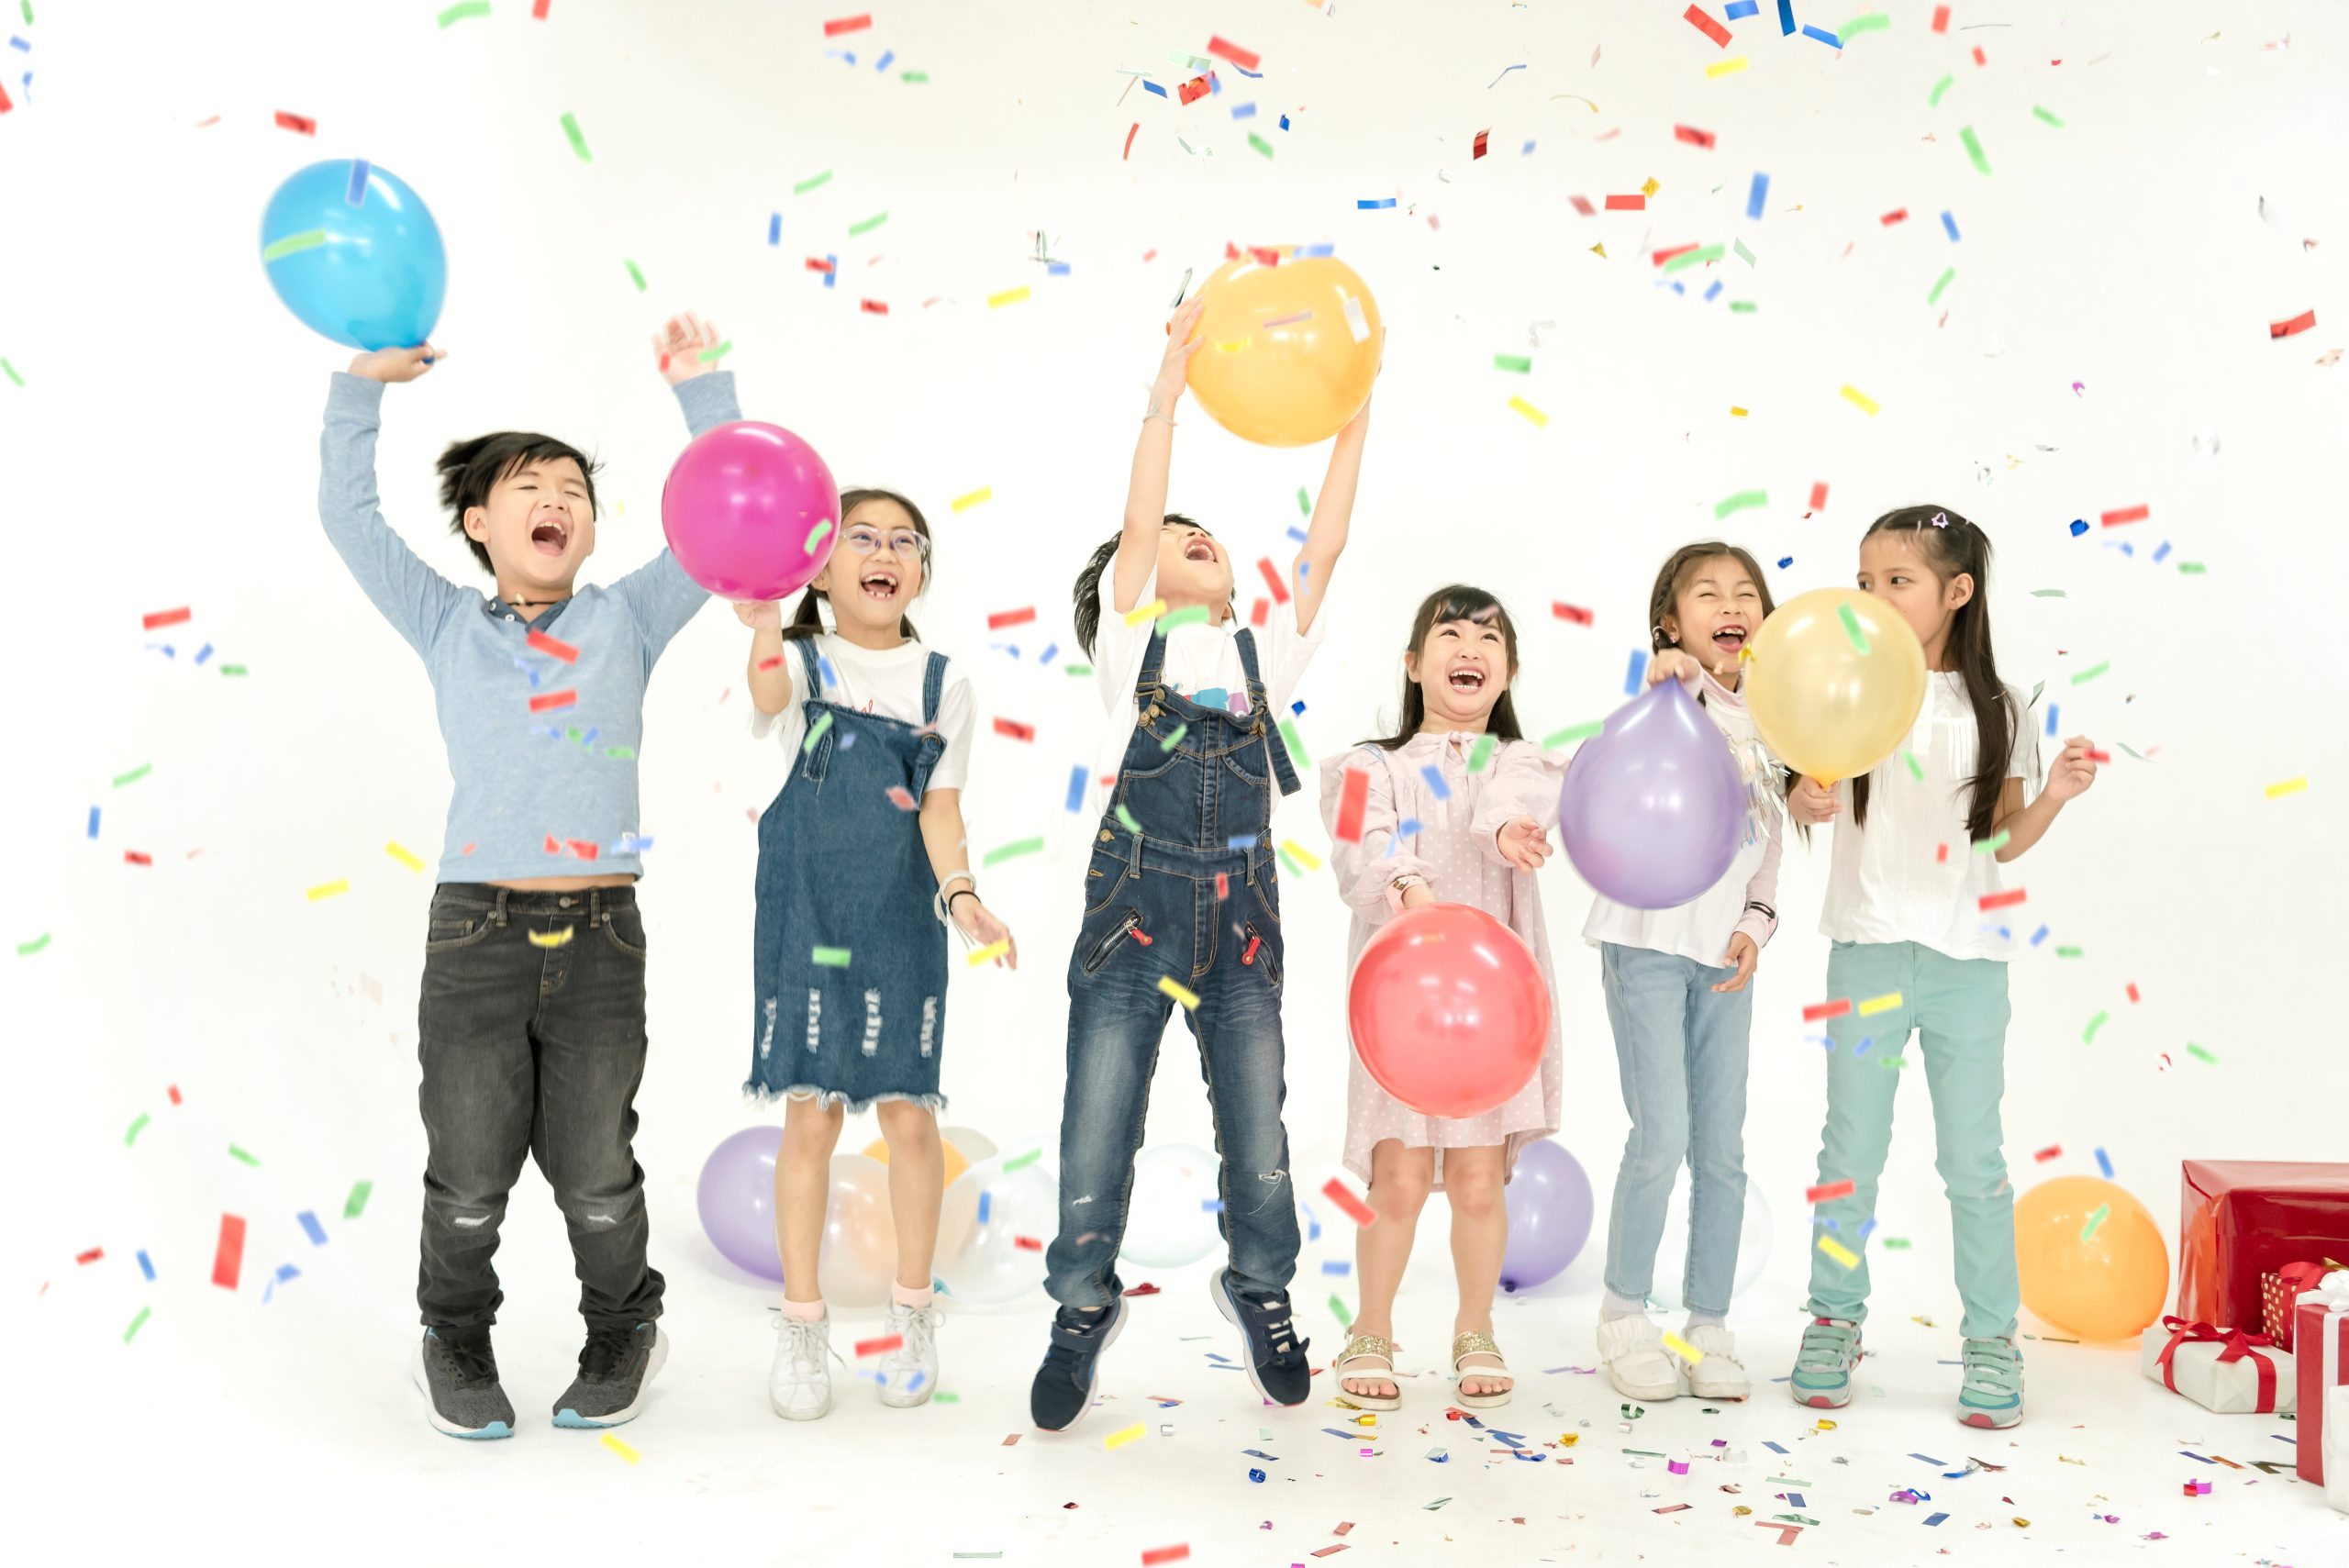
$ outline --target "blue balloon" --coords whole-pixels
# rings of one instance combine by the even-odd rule
[[[277,295],[305,325],[337,342],[365,350],[424,344],[437,322],[446,293],[446,259],[439,228],[417,194],[397,177],[363,161],[340,160],[313,164],[290,176],[272,196],[260,230],[264,269]]]

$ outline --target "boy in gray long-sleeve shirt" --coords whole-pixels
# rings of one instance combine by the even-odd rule
[[[419,1012],[420,1106],[429,1144],[417,1301],[426,1328],[413,1366],[433,1427],[454,1437],[509,1437],[516,1415],[499,1383],[488,1332],[502,1297],[492,1262],[508,1195],[526,1154],[536,1156],[568,1224],[588,1333],[577,1378],[553,1407],[556,1426],[597,1428],[631,1420],[668,1348],[657,1326],[663,1280],[649,1264],[641,1172],[632,1156],[633,1097],[645,1064],[645,934],[632,887],[641,870],[636,756],[646,683],[660,652],[707,597],[667,550],[608,587],[573,585],[596,540],[593,460],[549,436],[507,431],[450,446],[438,463],[452,526],[495,580],[495,597],[452,584],[415,556],[378,511],[373,454],[384,385],[417,380],[442,357],[429,345],[362,354],[331,382],[321,439],[320,514],[328,538],[367,595],[427,663],[454,786],[427,940]],[[731,379],[697,357],[719,341],[716,329],[685,315],[672,320],[655,345],[694,435],[739,417]]]

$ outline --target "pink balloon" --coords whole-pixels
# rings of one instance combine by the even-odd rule
[[[1388,1093],[1420,1114],[1452,1118],[1479,1115],[1504,1104],[1531,1080],[1540,1064],[1549,1031],[1552,1000],[1534,957],[1516,933],[1493,917],[1471,906],[1439,903],[1407,911],[1370,938],[1357,962],[1349,992],[1349,1023],[1355,1049],[1370,1075]]]
[[[690,578],[717,595],[740,602],[776,600],[803,588],[821,573],[839,538],[839,493],[829,469],[814,450],[792,432],[772,424],[746,420],[718,426],[694,439],[675,462],[662,493],[662,521],[669,546]]]

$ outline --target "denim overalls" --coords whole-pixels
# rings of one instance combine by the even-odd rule
[[[1162,980],[1197,997],[1184,1016],[1199,1046],[1220,1159],[1221,1218],[1235,1287],[1256,1297],[1282,1291],[1293,1273],[1299,1240],[1280,1113],[1285,1095],[1280,1005],[1283,945],[1270,823],[1275,783],[1283,795],[1300,787],[1268,707],[1250,630],[1236,633],[1250,703],[1245,716],[1204,707],[1162,684],[1165,634],[1152,634],[1134,692],[1141,715],[1122,760],[1111,808],[1100,823],[1085,878],[1085,912],[1070,963],[1067,1076],[1062,1121],[1060,1233],[1047,1253],[1047,1289],[1061,1305],[1090,1309],[1109,1304],[1121,1289],[1115,1273],[1152,1079],[1169,1011],[1182,1002]]]
[[[880,1099],[914,1099],[939,1110],[939,1063],[947,986],[947,938],[931,907],[938,888],[914,815],[891,800],[893,786],[917,804],[945,746],[934,726],[948,660],[930,652],[925,677],[922,728],[824,701],[813,639],[797,639],[807,737],[781,792],[760,819],[754,944],[754,1058],[746,1091],[763,1097],[811,1095],[860,1111]]]

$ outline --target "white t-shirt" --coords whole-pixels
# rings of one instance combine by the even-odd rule
[[[1115,606],[1115,558],[1103,569],[1097,588],[1101,613],[1093,656],[1096,680],[1108,717],[1086,794],[1098,806],[1104,778],[1115,779],[1140,715],[1133,695],[1155,625],[1149,619],[1130,626]],[[1177,627],[1167,634],[1161,680],[1190,700],[1243,714],[1248,708],[1247,679],[1235,635],[1246,623],[1227,620],[1219,624],[1198,622]],[[1299,630],[1295,600],[1271,606],[1265,627],[1252,628],[1259,670],[1274,720],[1289,717],[1294,690],[1320,642],[1327,621],[1319,614],[1311,630]],[[1157,600],[1155,565],[1130,606],[1138,609]]]
[[[923,696],[930,648],[917,640],[882,651],[868,650],[826,631],[812,639],[817,655],[830,673],[818,696],[844,706],[919,726],[923,719]],[[961,789],[966,782],[974,723],[974,698],[957,664],[949,662],[937,712],[937,728],[946,746],[927,782],[926,789]],[[804,662],[793,642],[783,647],[793,685],[792,699],[780,715],[768,716],[752,707],[751,730],[755,738],[777,737],[788,766],[796,761],[807,731],[803,704],[808,696]]]
[[[1976,722],[1961,673],[1929,671],[1926,698],[1905,746],[1923,769],[1919,780],[1898,752],[1872,771],[1868,817],[1864,828],[1852,821],[1852,782],[1839,782],[1834,792],[1844,811],[1834,821],[1831,863],[1820,930],[1832,940],[1877,943],[1914,941],[1954,958],[2006,960],[2012,945],[1998,936],[1998,927],[2013,925],[2013,917],[1979,908],[1979,898],[2003,887],[1996,854],[1976,852],[1969,840],[1967,817],[1978,752]],[[2026,804],[2043,784],[2036,725],[2025,694],[2009,684],[2004,689],[2015,732],[2004,776],[2026,780]]]

